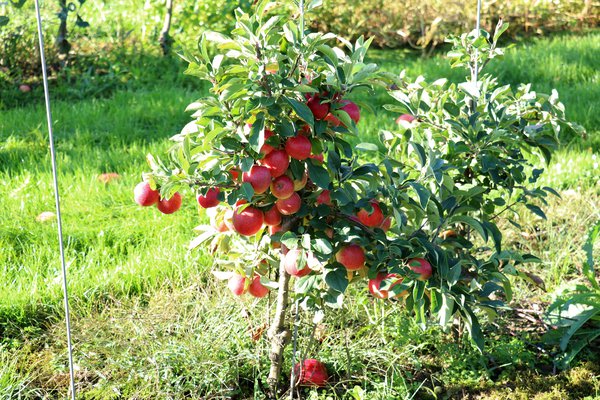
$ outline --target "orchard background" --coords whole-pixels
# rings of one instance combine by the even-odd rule
[[[165,57],[158,42],[165,6],[159,2],[107,4],[89,0],[66,15],[72,36],[70,52],[62,55],[56,43],[52,84],[72,296],[78,389],[82,398],[259,398],[265,392],[269,345],[261,335],[267,321],[267,302],[233,295],[213,275],[213,258],[206,248],[187,251],[193,228],[209,220],[204,212],[199,212],[193,193],[184,194],[182,209],[170,217],[134,205],[131,191],[140,178],[146,153],[164,154],[170,145],[167,138],[179,132],[189,120],[184,107],[207,93],[208,86],[182,74],[187,64],[175,56]],[[556,88],[566,108],[566,117],[586,128],[585,136],[563,129],[559,147],[540,182],[556,189],[563,198],[547,197],[546,218],[524,212],[518,227],[500,220],[505,244],[540,257],[542,263],[526,265],[524,279],[513,279],[513,299],[495,320],[485,322],[485,352],[478,352],[460,324],[446,331],[429,324],[424,331],[399,302],[379,301],[369,295],[365,285],[350,285],[342,311],[328,311],[318,324],[300,319],[298,351],[325,363],[331,380],[327,389],[300,388],[301,395],[312,398],[498,398],[593,398],[599,394],[598,341],[591,340],[566,367],[564,354],[572,350],[577,337],[593,338],[597,328],[598,293],[591,267],[599,255],[593,232],[598,220],[599,180],[598,93],[599,35],[594,27],[595,4],[581,3],[580,15],[587,6],[586,18],[569,18],[560,26],[573,28],[573,33],[538,38],[545,29],[509,31],[518,44],[488,67],[502,84],[532,83],[532,89],[545,94]],[[68,384],[55,227],[52,215],[51,182],[37,65],[31,54],[32,3],[26,1],[20,9],[8,4],[0,6],[9,20],[2,19],[0,169],[2,175],[0,325],[0,398],[57,398],[65,395]],[[366,59],[397,75],[404,68],[409,81],[422,74],[431,82],[441,77],[461,83],[466,72],[449,68],[446,46],[426,46],[429,57],[406,50],[369,50]],[[172,35],[177,43],[189,48],[206,28],[227,32],[232,26],[233,1],[223,8],[226,17],[198,21],[200,7],[211,7],[211,2],[199,2],[186,13],[175,3]],[[352,100],[374,104],[376,115],[362,109],[358,135],[350,143],[377,142],[381,130],[395,130],[397,113],[382,108],[393,101],[381,89],[373,95],[356,93]],[[547,313],[561,308],[561,299],[586,303],[588,316],[570,341]],[[59,2],[46,4],[48,41],[59,28]],[[349,22],[339,32],[351,38],[357,24]],[[284,376],[291,371],[291,350],[285,350]],[[310,15],[311,28],[319,27],[319,9]],[[367,161],[377,161],[377,155],[362,154]]]

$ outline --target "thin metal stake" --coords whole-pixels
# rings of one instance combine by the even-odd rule
[[[71,331],[67,277],[62,230],[62,223],[59,191],[56,158],[52,124],[52,120],[45,55],[40,11],[39,0],[35,0],[35,4],[40,54],[42,72],[48,130],[51,155],[56,211],[61,264],[62,268],[64,303],[67,338],[68,356],[69,362],[71,399],[75,400],[75,388],[72,344],[71,337]]]
[[[477,3],[476,29],[476,34],[478,38],[480,34],[480,30],[481,8],[481,0],[478,0]],[[478,50],[476,47],[475,52],[475,61],[473,78],[473,82],[475,85],[478,80],[478,64],[477,60],[479,53],[478,55]]]

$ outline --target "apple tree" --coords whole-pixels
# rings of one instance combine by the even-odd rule
[[[289,307],[291,300],[306,309],[342,308],[350,285],[366,288],[377,299],[392,299],[410,310],[421,325],[432,319],[447,327],[456,317],[463,320],[476,347],[484,347],[479,319],[490,316],[511,297],[509,275],[519,275],[519,264],[537,261],[536,257],[504,248],[497,220],[502,214],[518,212],[518,203],[543,216],[539,203],[553,190],[536,184],[543,169],[535,168],[533,156],[549,157],[564,119],[563,108],[555,95],[537,95],[527,84],[513,90],[478,70],[502,51],[495,46],[503,25],[493,37],[481,30],[455,39],[451,59],[455,66],[465,66],[481,78],[456,85],[443,80],[427,83],[422,77],[410,82],[405,76],[388,73],[364,59],[371,40],[344,41],[334,35],[309,32],[304,26],[304,14],[318,5],[319,1],[299,1],[285,11],[268,1],[259,1],[251,15],[238,10],[236,27],[229,36],[207,30],[200,39],[197,54],[184,54],[189,66],[186,73],[210,83],[210,94],[188,105],[193,119],[172,139],[174,144],[166,157],[147,156],[151,170],[135,190],[135,201],[144,206],[156,204],[162,213],[175,213],[182,203],[181,193],[193,193],[198,203],[210,215],[211,225],[199,227],[200,233],[191,246],[206,245],[215,257],[216,277],[225,279],[233,294],[265,297],[271,289],[277,292],[274,314],[268,333],[271,366],[267,381],[271,397],[278,397],[283,351],[290,338]],[[385,108],[400,114],[396,130],[382,130],[380,144],[360,143],[362,110],[377,112],[370,103],[355,101],[357,92],[372,94],[377,87],[389,92],[392,103]],[[321,384],[324,375],[317,365]]]

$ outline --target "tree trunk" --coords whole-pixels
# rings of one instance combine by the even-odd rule
[[[59,5],[61,8],[59,15],[60,22],[57,34],[56,45],[60,54],[68,54],[70,50],[71,46],[67,39],[67,33],[68,35],[67,26],[67,21],[68,11],[67,7],[66,0],[59,0]]]
[[[267,381],[269,388],[269,397],[273,399],[277,399],[279,386],[279,379],[281,375],[281,369],[283,361],[283,352],[290,339],[290,331],[286,323],[286,314],[288,306],[288,300],[290,276],[285,270],[283,262],[281,262],[279,269],[279,286],[277,296],[277,301],[275,313],[273,321],[268,333],[268,337],[271,343],[271,349],[269,357],[271,364]]]
[[[166,56],[170,54],[172,44],[173,40],[169,34],[171,23],[172,16],[173,0],[166,0],[166,12],[164,20],[162,29],[160,34],[159,41],[161,47],[164,55]]]

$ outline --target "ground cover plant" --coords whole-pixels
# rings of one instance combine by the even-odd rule
[[[203,250],[185,253],[192,228],[205,219],[188,196],[179,212],[167,217],[134,206],[131,196],[147,153],[161,154],[169,148],[164,135],[176,132],[189,120],[181,110],[205,91],[200,85],[180,77],[181,66],[150,59],[132,72],[136,78],[108,98],[91,99],[82,90],[81,101],[61,101],[73,87],[56,82],[55,109],[66,222],[75,322],[77,380],[81,398],[179,398],[219,396],[249,397],[263,389],[255,383],[265,379],[266,351],[264,341],[253,342],[249,330],[258,331],[266,321],[264,302],[224,295],[225,287],[210,275],[211,259]],[[350,314],[329,313],[319,326],[309,355],[324,361],[331,379],[330,396],[352,398],[439,398],[593,398],[598,392],[596,347],[584,348],[572,370],[552,375],[553,348],[542,343],[530,320],[519,328],[524,310],[543,309],[550,295],[526,283],[515,281],[514,305],[509,324],[491,327],[484,355],[471,351],[469,344],[433,327],[424,332],[401,310],[370,298],[366,289],[352,286],[347,301]],[[42,130],[43,110],[34,92],[29,98],[22,94],[23,107],[3,111],[0,119],[1,229],[1,274],[2,348],[0,352],[0,398],[56,398],[67,393],[66,360],[53,221],[35,221],[41,212],[53,210],[45,137]],[[549,293],[568,280],[584,283],[579,267],[585,256],[581,250],[587,230],[598,219],[597,153],[598,115],[592,106],[598,101],[596,64],[598,52],[597,34],[541,40],[509,50],[504,62],[489,66],[503,84],[533,81],[533,88],[543,93],[556,86],[565,104],[567,115],[589,129],[586,141],[562,132],[563,143],[571,146],[559,150],[541,181],[559,190],[563,198],[548,198],[547,221],[525,213],[519,230],[506,223],[504,240],[540,256],[544,263],[530,265],[527,271],[542,277]],[[429,81],[443,75],[458,83],[465,73],[450,69],[443,55],[425,61],[400,52],[374,52],[367,58],[398,74],[402,64],[411,80],[424,73]],[[363,112],[360,123],[365,139],[351,139],[351,143],[376,140],[381,126],[394,130],[397,113],[383,112],[379,115]],[[353,101],[375,101],[378,107],[390,102],[388,95],[380,91],[373,96],[357,93]],[[300,337],[310,337],[312,321],[302,318],[299,322]],[[104,172],[118,172],[120,177],[105,184],[97,178]],[[305,390],[306,396],[327,396],[327,391]],[[165,73],[159,82],[151,73],[162,68]],[[289,348],[284,369],[291,371]]]

